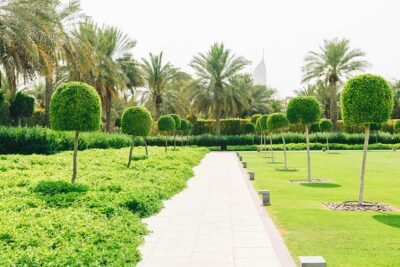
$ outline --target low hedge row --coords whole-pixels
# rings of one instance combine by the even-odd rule
[[[72,150],[73,146],[73,132],[58,132],[48,129],[39,127],[29,128],[0,127],[0,154],[53,154],[61,151]],[[199,136],[177,137],[177,145],[182,145],[182,138],[185,146],[186,144],[209,147],[222,145],[220,144],[225,142],[228,146],[247,145],[258,145],[260,142],[260,136],[246,135],[219,136],[211,135],[197,135]],[[97,132],[95,133],[82,133],[80,137],[79,150],[91,149],[96,148],[102,149],[111,148],[120,148],[129,146],[132,138],[123,134],[112,134]],[[325,143],[328,135],[330,143],[353,145],[357,144],[362,146],[364,139],[363,134],[327,133],[319,133],[310,135],[310,143]],[[370,141],[371,144],[381,143],[382,144],[400,144],[400,134],[393,135],[386,133],[371,134]],[[285,133],[285,139],[288,144],[301,144],[306,142],[305,137],[302,133]],[[149,146],[165,146],[165,136],[155,136],[146,138]],[[277,135],[273,135],[273,144],[282,144],[281,136]],[[143,145],[143,139],[137,138],[137,145]],[[172,137],[167,137],[172,144]]]

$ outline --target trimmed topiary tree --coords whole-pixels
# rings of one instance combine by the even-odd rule
[[[363,156],[362,167],[360,179],[360,186],[358,202],[359,205],[363,204],[364,192],[364,183],[367,155],[370,127],[371,124],[381,124],[385,122],[389,119],[393,109],[393,92],[388,82],[380,76],[368,74],[363,74],[349,79],[344,86],[341,96],[341,103],[342,115],[345,123],[351,125],[364,125],[365,133]]]
[[[244,125],[244,130],[245,134],[248,134],[252,136],[253,138],[252,142],[254,145],[254,135],[256,131],[256,128],[254,124],[250,122],[249,122]]]
[[[182,135],[181,141],[182,147],[184,144],[184,136],[188,136],[189,132],[189,128],[190,128],[189,124],[191,124],[186,120],[182,119],[181,122],[181,124],[180,131]]]
[[[153,124],[153,120],[150,113],[146,108],[134,106],[135,107],[130,107],[125,110],[121,118],[121,122],[122,132],[132,136],[132,140],[131,145],[127,167],[130,167],[135,139],[138,135],[139,136],[143,137],[145,146],[146,156],[148,156],[148,151],[147,147],[146,136],[148,136]]]
[[[277,132],[281,134],[282,140],[284,147],[284,170],[288,170],[287,164],[286,145],[283,132],[289,129],[289,122],[286,116],[286,114],[282,113],[273,113],[268,116],[267,125],[271,133],[273,132]]]
[[[158,130],[163,133],[164,133],[165,137],[165,152],[167,152],[168,142],[167,135],[172,132],[174,132],[176,128],[175,123],[175,121],[173,117],[169,115],[161,115],[158,121]]]
[[[263,115],[261,114],[255,114],[251,116],[251,123],[253,123],[255,125],[257,121],[257,119],[261,117]]]
[[[71,182],[74,183],[77,175],[77,155],[79,135],[80,132],[91,131],[96,131],[100,129],[101,123],[101,103],[100,98],[96,90],[91,86],[85,83],[79,82],[68,82],[60,85],[55,91],[51,99],[50,106],[50,120],[51,128],[57,131],[75,131],[74,143],[73,164],[73,172]]]
[[[328,133],[332,131],[333,127],[333,124],[331,120],[329,119],[322,119],[320,122],[319,127],[322,133],[323,131],[326,135],[327,152],[329,152],[329,140]]]
[[[173,131],[174,147],[174,151],[176,148],[176,135],[177,131],[179,131],[181,127],[181,119],[179,115],[175,114],[170,114],[170,115],[175,121],[175,130]]]
[[[21,91],[16,94],[14,101],[11,103],[10,108],[10,115],[17,121],[19,126],[21,127],[21,122],[22,118],[27,118],[32,117],[34,110],[35,102],[35,98]]]
[[[321,114],[321,110],[320,106],[318,102],[315,98],[307,96],[299,96],[291,99],[288,104],[286,114],[288,119],[291,124],[300,124],[305,127],[305,131],[307,146],[307,152],[308,174],[308,181],[311,182],[311,167],[310,156],[309,133],[309,129],[310,125],[319,121]]]
[[[393,131],[394,129],[394,133],[399,133],[400,131],[400,120],[395,120],[393,124],[393,129],[394,127]]]
[[[311,124],[309,130],[310,128],[310,133],[314,133],[315,135],[315,143],[318,143],[318,132],[320,132],[320,129],[319,122]]]

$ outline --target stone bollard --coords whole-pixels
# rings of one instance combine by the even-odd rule
[[[326,262],[324,258],[320,256],[299,256],[299,262],[301,267],[325,267],[327,266]]]
[[[239,158],[240,155],[239,152],[236,152],[236,154]]]
[[[262,196],[263,205],[266,206],[266,205],[270,205],[270,191],[268,190],[259,190],[259,194],[263,195]]]
[[[250,171],[248,172],[249,178],[249,180],[254,180],[255,178],[255,172],[254,171]]]
[[[239,155],[239,160],[242,161],[242,157],[243,156]]]
[[[242,164],[243,168],[247,168],[247,162],[246,161],[242,161]]]

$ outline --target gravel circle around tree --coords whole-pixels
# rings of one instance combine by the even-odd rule
[[[321,183],[331,183],[334,181],[327,179],[312,179],[310,180],[290,180],[290,183],[297,184],[304,184]]]
[[[344,211],[396,211],[398,210],[386,204],[377,202],[364,202],[360,205],[357,201],[348,201],[346,202],[333,203],[331,202],[323,202],[322,204],[331,210]]]

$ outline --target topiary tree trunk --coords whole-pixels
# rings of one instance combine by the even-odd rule
[[[132,136],[132,140],[130,150],[128,162],[127,167],[129,168],[131,163],[133,148],[134,148],[135,136]]]
[[[267,135],[263,134],[265,136],[263,138],[264,142],[264,146],[263,144],[265,154],[264,157],[267,158],[267,149],[266,136]]]
[[[272,138],[272,134],[273,133],[269,134],[270,144],[271,159],[272,162],[274,162],[274,156],[273,145]]]
[[[146,156],[148,156],[148,153],[147,140],[145,136],[142,138],[144,139],[144,143]]]
[[[326,140],[327,148],[327,152],[329,152],[329,140],[328,133],[326,133]]]
[[[365,128],[365,134],[363,152],[363,157],[361,174],[360,181],[360,187],[358,203],[359,204],[361,205],[363,203],[364,191],[364,182],[366,167],[367,156],[368,146],[369,139],[370,127],[368,124]]]
[[[71,179],[71,183],[74,183],[77,175],[77,157],[78,147],[79,135],[79,131],[75,131],[74,142],[73,162],[73,174]]]
[[[286,148],[286,144],[284,136],[284,133],[281,133],[282,137],[282,139],[284,150],[284,169],[286,170],[288,169],[287,164],[287,159]]]
[[[305,128],[306,135],[307,151],[307,158],[308,174],[308,181],[311,182],[311,169],[310,156],[310,152],[309,135],[309,127],[307,124]]]
[[[168,144],[167,135],[165,135],[165,151],[167,154],[167,150]]]
[[[176,150],[176,131],[174,131],[174,136],[173,140],[174,144],[174,150]]]

